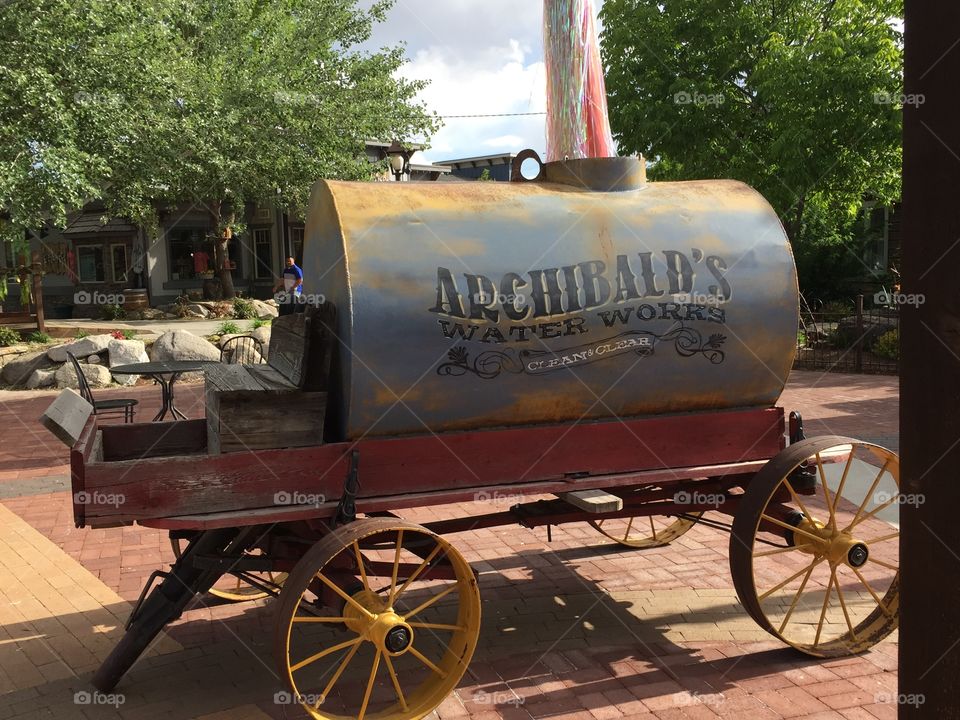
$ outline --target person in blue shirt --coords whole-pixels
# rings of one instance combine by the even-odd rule
[[[303,274],[301,269],[296,265],[293,257],[287,257],[286,266],[280,278],[274,287],[274,294],[283,286],[284,291],[278,300],[279,314],[284,315],[291,314],[300,309],[303,287]]]

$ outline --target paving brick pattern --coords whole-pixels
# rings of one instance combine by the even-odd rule
[[[458,690],[443,702],[434,715],[444,720],[463,717],[517,720],[552,717],[604,720],[619,718],[806,718],[850,720],[894,718],[897,707],[885,701],[896,693],[896,638],[858,657],[822,662],[798,654],[762,632],[739,606],[727,569],[727,535],[699,525],[667,548],[637,551],[615,546],[586,524],[556,528],[549,544],[544,531],[506,527],[456,534],[450,539],[479,572],[484,618],[477,654]],[[85,656],[68,678],[54,673],[31,686],[17,684],[0,697],[0,718],[203,718],[211,720],[302,717],[294,707],[272,702],[280,686],[272,660],[274,600],[228,605],[209,597],[199,599],[167,633],[182,650],[141,659],[118,689],[119,697],[88,697],[87,673],[94,662]],[[141,527],[81,531],[73,528],[69,492],[44,490],[43,480],[64,472],[65,449],[34,422],[52,394],[14,399],[7,393],[0,397],[0,411],[33,421],[38,432],[15,431],[4,415],[0,432],[0,487],[11,488],[2,504],[61,552],[59,564],[114,593],[110,606],[135,599],[149,573],[173,559],[164,534]],[[780,404],[804,412],[808,434],[848,434],[897,447],[897,378],[795,372]],[[415,522],[507,509],[508,501],[430,507],[402,513]],[[178,392],[182,408],[195,418],[203,413],[198,387],[185,386]],[[150,417],[158,405],[158,391],[150,386],[109,392],[139,397]],[[7,451],[12,433],[31,446]],[[62,617],[58,610],[48,608],[49,619]],[[10,623],[4,618],[0,632],[10,632]],[[21,494],[15,483],[29,483]]]

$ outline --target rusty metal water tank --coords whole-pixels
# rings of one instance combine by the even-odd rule
[[[736,181],[646,182],[642,159],[608,158],[546,163],[536,182],[390,183],[318,182],[313,188],[306,228],[303,265],[305,293],[321,294],[337,305],[340,341],[335,360],[333,434],[340,438],[406,434],[775,405],[794,359],[799,310],[796,270],[789,242],[775,212],[757,192]]]

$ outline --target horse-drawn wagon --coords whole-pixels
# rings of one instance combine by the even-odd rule
[[[897,544],[898,459],[882,447],[844,437],[804,438],[801,418],[776,406],[793,359],[798,315],[795,269],[787,240],[773,210],[752,190],[733,182],[646,183],[642,160],[609,158],[551,163],[530,183],[397,184],[317,183],[308,218],[304,276],[329,302],[276,321],[268,368],[209,371],[206,420],[103,426],[90,416],[71,452],[77,526],[99,527],[133,522],[169,531],[178,553],[172,569],[154,572],[130,618],[125,635],[92,680],[103,692],[112,689],[154,637],[199,594],[211,591],[233,601],[276,595],[275,659],[289,691],[313,717],[419,718],[433,710],[458,684],[476,647],[482,610],[477,576],[447,536],[476,528],[518,524],[532,529],[586,521],[598,531],[597,541],[641,549],[669,544],[699,522],[729,530],[731,576],[744,609],[767,631],[803,652],[826,658],[863,651],[896,629],[898,604]],[[511,508],[417,525],[402,519],[404,509],[466,501],[497,492],[519,497]],[[259,432],[243,419],[244,407],[261,419],[271,403],[284,410]]]

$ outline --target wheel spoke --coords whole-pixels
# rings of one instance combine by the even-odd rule
[[[441,549],[441,544],[438,542],[434,549],[423,561],[420,565],[406,580],[396,592],[394,597],[394,601],[402,595],[402,594],[407,588],[421,573],[430,563]]]
[[[823,557],[816,557],[811,563],[810,565],[802,569],[782,582],[772,588],[758,598],[761,602],[773,593],[782,588],[804,573],[814,568],[825,559]]]
[[[839,602],[850,634],[854,641],[858,640],[852,624],[850,618],[846,604],[844,600],[839,581],[837,580],[835,583]],[[836,579],[836,568],[833,569],[834,576]]]
[[[455,631],[453,632],[466,630],[465,626],[437,623],[409,622],[408,624],[412,627],[417,628]]]
[[[357,637],[351,640],[343,642],[319,652],[294,665],[290,666],[291,673],[296,671],[334,652],[348,647],[357,645],[362,641],[362,637]]]
[[[890,534],[868,540],[863,540],[864,543],[868,545],[882,542],[899,537],[899,530]]]
[[[363,558],[359,546],[358,542],[354,541],[353,546],[357,564],[360,571],[362,583],[365,590],[369,591],[370,588]]]
[[[828,607],[833,584],[835,577],[835,570],[831,567],[831,574],[829,579],[819,620],[816,635],[813,644],[815,648],[819,643],[823,625]]]
[[[806,574],[788,610],[778,631],[782,635],[783,632],[789,620],[812,573],[815,568],[815,563],[807,569]]]
[[[341,662],[334,674],[328,682],[314,706],[315,708],[324,702],[329,695],[333,687],[339,679],[344,671],[359,649],[362,644],[356,643]]]
[[[899,567],[882,560],[871,557],[869,560],[874,563],[891,570],[899,572]]]
[[[397,675],[393,666],[391,658],[387,653],[383,655],[394,689],[403,711],[407,711],[408,707]]]
[[[816,457],[821,485],[823,489],[825,504],[829,511],[828,525],[832,530],[836,531],[835,503],[831,499],[825,475],[825,472],[820,454],[818,451]],[[851,448],[851,455],[854,453]]]
[[[861,582],[873,598],[881,610],[888,618],[892,618],[892,614],[888,608],[886,607],[881,599],[857,568],[851,568]]]
[[[362,720],[366,712],[375,681],[377,672],[379,667],[379,663],[382,651],[378,648],[374,657],[372,668],[358,716],[358,720]]]
[[[890,464],[890,460],[887,459],[874,480],[857,510],[854,516],[852,523],[845,528],[847,532],[857,521],[860,515],[863,511],[869,499],[873,494],[878,483]]]
[[[409,645],[409,652],[427,667],[442,678],[446,676],[447,673],[440,668],[422,654],[413,645]]]
[[[375,616],[333,582],[327,578],[319,571],[315,577],[320,580],[342,598],[349,604],[360,611],[366,617],[371,619]]]
[[[404,619],[408,621],[412,617],[429,607],[458,588],[458,583],[453,583],[444,590],[426,601],[412,611],[404,614]]]
[[[898,496],[894,496],[872,510],[868,513],[862,515],[852,521],[850,525],[844,530],[848,532],[857,525],[871,518],[898,500]]]
[[[788,479],[784,479],[782,484],[785,485],[792,499],[798,506],[803,514],[809,522],[814,523],[815,521],[813,515],[809,512],[797,493],[793,488]]]
[[[387,601],[387,606],[392,608],[395,597],[396,591],[396,586],[399,569],[400,558],[402,547],[403,530],[402,528],[397,531],[397,537],[395,555],[392,573],[390,588]]]
[[[347,619],[344,617],[329,617],[307,616],[297,616],[292,618],[292,622],[297,623],[338,623],[343,622]]]
[[[843,491],[854,456],[854,450],[851,446],[851,451],[848,455],[838,488],[834,496],[834,500],[832,508],[831,515],[835,516]]]
[[[762,519],[789,530],[809,538],[817,542],[822,542],[822,538],[814,534],[772,517],[764,513],[760,515]]]
[[[766,551],[758,553],[754,553],[754,558],[762,557],[767,556],[789,552],[798,551],[798,549],[794,546],[789,546],[787,547],[779,547],[773,550]]]

